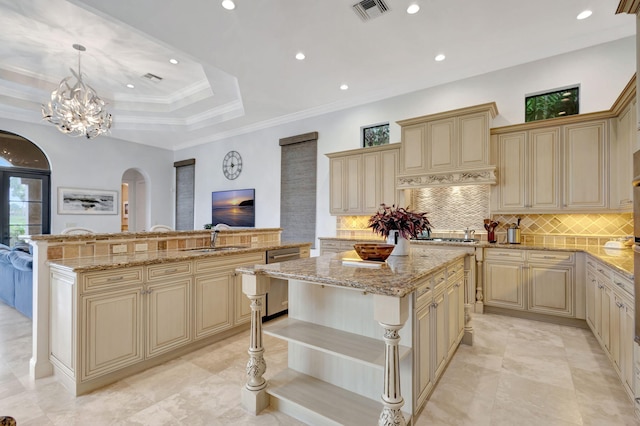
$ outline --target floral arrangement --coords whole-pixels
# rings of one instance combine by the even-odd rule
[[[430,223],[425,215],[428,213],[418,213],[410,211],[406,208],[396,207],[395,205],[389,206],[381,204],[379,211],[370,217],[368,227],[381,236],[387,238],[393,230],[399,231],[400,236],[406,239],[414,237],[426,230],[430,232]]]

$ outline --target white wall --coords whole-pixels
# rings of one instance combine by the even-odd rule
[[[126,169],[134,168],[140,170],[146,178],[150,196],[147,217],[150,225],[158,223],[173,224],[174,199],[173,152],[124,141],[107,136],[101,136],[91,140],[76,138],[60,133],[54,126],[47,124],[33,124],[0,118],[0,129],[20,135],[37,145],[45,154],[49,160],[51,168],[51,233],[55,234],[70,225],[86,227],[99,232],[121,232],[121,212],[119,207],[118,215],[57,215],[57,187],[66,187],[117,190],[120,202],[121,194],[121,180]]]
[[[313,131],[319,131],[318,150],[317,212],[316,236],[335,236],[336,219],[329,215],[329,162],[324,154],[360,147],[359,128],[364,125],[389,121],[391,125],[391,142],[400,142],[400,128],[395,121],[493,101],[497,103],[499,114],[493,126],[521,123],[524,116],[524,95],[531,93],[579,83],[581,87],[579,112],[584,113],[609,109],[636,70],[635,36],[621,40],[452,83],[251,133],[204,145],[172,152],[103,136],[90,140],[69,137],[60,133],[51,125],[31,124],[0,118],[0,128],[23,136],[38,145],[49,158],[52,168],[52,233],[57,233],[70,223],[91,228],[99,232],[119,232],[121,215],[57,215],[56,188],[60,186],[120,190],[121,177],[126,169],[135,168],[145,175],[150,202],[147,216],[149,224],[173,224],[175,183],[173,161],[196,158],[195,228],[199,229],[211,220],[210,206],[212,190],[256,188],[256,227],[279,227],[280,157],[279,139]],[[240,151],[245,168],[238,179],[229,182],[222,174],[222,159],[229,150]]]
[[[329,214],[329,162],[324,154],[360,147],[359,128],[364,125],[389,121],[391,125],[390,134],[392,142],[400,142],[400,128],[395,122],[399,120],[495,101],[500,114],[494,121],[494,127],[524,122],[524,98],[527,94],[580,83],[580,112],[585,113],[609,109],[635,72],[635,36],[621,40],[507,69],[400,96],[377,102],[287,124],[176,152],[175,161],[196,157],[195,208],[195,227],[199,228],[210,221],[210,193],[215,190],[256,188],[256,227],[279,227],[280,177],[280,151],[278,139],[314,131],[319,131],[318,148],[317,214],[316,233],[319,237],[335,235],[336,220]],[[221,170],[223,155],[230,150],[236,150],[242,154],[244,166],[241,176],[233,182],[225,179]]]

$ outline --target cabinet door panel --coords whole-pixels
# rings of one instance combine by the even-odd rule
[[[396,178],[398,167],[398,150],[394,150],[390,151],[384,151],[380,153],[380,187],[378,204],[383,203],[390,205],[398,204],[396,185]],[[379,206],[375,206],[375,209],[371,212],[373,213],[377,210]]]
[[[375,152],[376,153],[363,154],[363,210],[370,212],[375,212],[378,208],[381,202],[380,197],[380,191],[379,191],[381,180],[380,166],[381,158],[379,153]]]
[[[416,406],[419,407],[425,400],[433,385],[433,377],[431,373],[431,306],[427,305],[418,310],[416,314],[416,322],[417,348],[417,352],[415,356],[415,361],[417,382],[417,402]]]
[[[487,130],[489,127],[487,113],[459,117],[458,129],[459,145],[458,164],[460,168],[469,168],[488,164],[488,135]]]
[[[540,265],[530,264],[529,273],[529,288],[528,309],[531,311],[547,314],[567,316],[573,316],[573,268],[569,266],[565,267],[558,266],[552,267],[548,265]]]
[[[523,290],[523,279],[522,266],[519,264],[498,263],[486,261],[485,264],[486,305],[513,309],[524,310],[525,308]]]
[[[346,200],[345,200],[347,212],[352,213],[360,213],[362,208],[362,159],[360,155],[346,157],[346,173],[345,178]]]
[[[83,369],[80,380],[89,379],[111,372],[144,359],[142,324],[142,287],[136,287],[126,291],[114,293],[86,296],[82,297],[83,320],[82,325]]]
[[[236,279],[231,275],[230,271],[225,270],[217,273],[204,276],[196,277],[195,286],[195,338],[198,339],[219,332],[232,326],[232,320],[229,309],[230,293],[230,280]]]
[[[531,131],[529,135],[530,163],[530,169],[529,173],[530,179],[530,195],[528,203],[532,208],[537,209],[554,210],[559,208],[560,156],[560,129],[557,127],[549,129]]]
[[[607,158],[606,150],[607,146],[605,136],[606,125],[604,120],[592,123],[585,123],[565,127],[564,154],[565,168],[564,179],[565,185],[564,204],[567,209],[584,210],[606,207],[606,185],[608,181],[606,164]]]
[[[423,124],[407,126],[402,127],[401,165],[401,170],[403,174],[417,173],[426,171],[425,132],[427,127]]]
[[[427,123],[427,136],[428,140],[427,145],[428,167],[430,171],[444,170],[449,171],[455,169],[457,165],[455,162],[455,133],[454,118]]]
[[[191,289],[192,279],[189,277],[167,283],[148,285],[147,306],[147,357],[153,356],[183,345],[191,340]]]
[[[499,202],[499,206],[501,210],[516,210],[525,208],[526,166],[525,168],[526,150],[526,135],[523,131],[515,134],[501,135],[498,140],[499,160],[499,173],[500,171],[499,186],[500,195]]]
[[[344,197],[345,197],[344,183],[345,165],[345,158],[336,158],[330,160],[330,212],[333,214],[343,214],[346,209]]]
[[[448,329],[448,309],[447,304],[448,300],[445,296],[445,291],[440,294],[434,296],[434,307],[432,325],[432,331],[435,336],[434,367],[432,375],[434,380],[437,380],[444,368],[448,353],[448,343],[447,339]]]
[[[600,290],[597,287],[597,281],[594,274],[591,270],[587,269],[586,280],[586,320],[592,331],[596,334],[596,292]]]

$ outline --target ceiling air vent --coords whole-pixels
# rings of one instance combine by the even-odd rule
[[[356,14],[364,21],[368,21],[377,17],[389,11],[389,9],[384,0],[363,0],[352,6]]]
[[[154,82],[160,82],[163,78],[154,74],[150,73],[146,73],[146,74],[142,76],[144,78]]]

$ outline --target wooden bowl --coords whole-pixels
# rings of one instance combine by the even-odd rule
[[[365,243],[355,244],[354,248],[358,255],[362,260],[377,261],[385,261],[389,256],[395,247],[395,245],[391,244]]]

